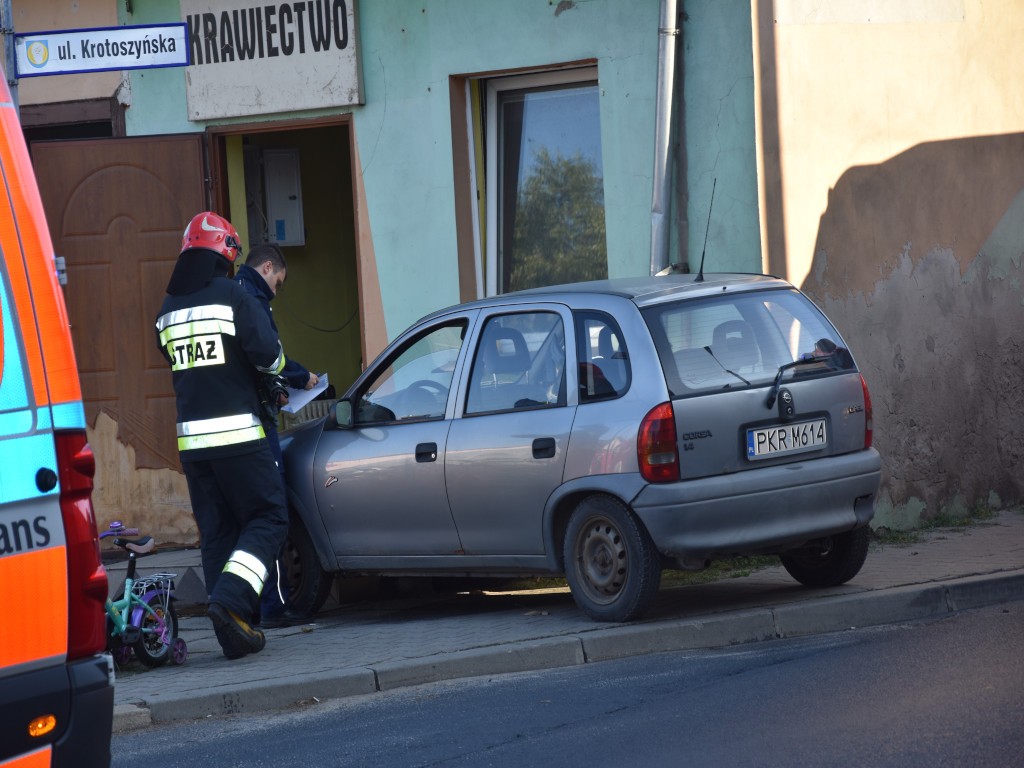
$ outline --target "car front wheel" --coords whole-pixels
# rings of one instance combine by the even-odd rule
[[[811,587],[828,587],[840,585],[852,579],[860,570],[866,558],[870,541],[870,530],[867,525],[851,531],[817,540],[803,547],[781,554],[780,559],[787,572],[801,584]]]
[[[288,534],[283,547],[283,558],[289,591],[289,600],[293,609],[298,613],[311,615],[316,613],[328,598],[333,581],[333,574],[323,571],[312,541],[301,520],[293,517],[290,521]]]
[[[582,500],[570,518],[564,542],[564,556],[566,576],[572,594],[580,609],[593,619],[601,621],[626,622],[638,617],[646,610],[658,591],[661,574],[660,556],[645,528],[621,502],[611,496],[595,495]]]

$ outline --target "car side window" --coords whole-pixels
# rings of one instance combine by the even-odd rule
[[[457,321],[437,326],[410,340],[393,354],[367,383],[358,399],[355,423],[360,424],[427,420],[443,418],[459,352],[464,338],[467,325],[463,318]]]
[[[474,358],[466,406],[466,414],[490,413],[520,409],[565,406],[565,344],[562,318],[556,312],[526,312],[491,317],[485,323]]]
[[[621,329],[611,316],[598,312],[587,311],[574,313],[576,329],[577,358],[579,362],[579,397],[581,403],[618,397],[628,389],[631,377],[629,357]]]

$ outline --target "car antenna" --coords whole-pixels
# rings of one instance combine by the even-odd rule
[[[704,280],[703,271],[704,259],[706,251],[706,246],[708,234],[713,206],[714,194],[717,182],[717,178],[716,176],[713,182],[713,186],[709,209],[708,219],[706,229],[704,245],[702,249],[702,253],[699,271],[695,279],[695,282],[703,282]]]

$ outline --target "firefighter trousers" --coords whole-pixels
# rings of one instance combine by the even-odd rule
[[[206,589],[211,603],[217,603],[247,620],[253,615],[269,571],[280,552],[287,533],[288,517],[284,485],[271,450],[265,443],[254,453],[216,459],[182,462],[189,490],[194,516],[201,536],[201,555]]]

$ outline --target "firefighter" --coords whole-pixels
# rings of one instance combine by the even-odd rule
[[[225,656],[231,660],[263,649],[265,636],[250,624],[269,570],[281,548],[287,531],[287,511],[284,487],[260,419],[259,377],[278,376],[287,362],[277,334],[261,305],[228,275],[241,250],[237,232],[230,222],[213,212],[196,214],[184,232],[181,251],[156,322],[158,345],[171,366],[177,406],[177,438],[178,448],[200,537],[204,577],[209,598],[208,613]]]

